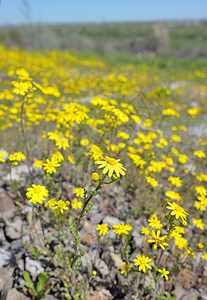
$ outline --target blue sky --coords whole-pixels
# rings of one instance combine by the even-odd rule
[[[169,20],[181,20],[200,19],[207,20],[207,0],[26,0],[30,7],[30,17],[31,23],[78,23],[91,22],[95,23],[110,22],[122,22],[127,21],[131,22],[152,21],[156,20],[160,21]],[[0,0],[0,25],[14,25],[27,22],[27,19],[24,15],[24,9],[23,0]]]

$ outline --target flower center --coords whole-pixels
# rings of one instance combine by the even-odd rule
[[[38,194],[41,193],[41,189],[37,187],[34,189],[34,193]]]
[[[108,158],[107,161],[107,163],[111,165],[111,166],[115,166],[117,164],[117,160],[113,158]]]
[[[182,207],[177,206],[175,209],[177,212],[182,212],[183,211]]]
[[[146,265],[146,261],[145,258],[142,258],[140,261],[141,265]]]

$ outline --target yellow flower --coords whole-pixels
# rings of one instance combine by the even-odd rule
[[[69,155],[67,158],[67,159],[71,164],[75,164],[74,163],[72,156],[73,155]]]
[[[15,88],[13,90],[14,93],[17,94],[22,95],[24,96],[28,91],[31,86],[32,86],[30,82],[14,82],[12,83]]]
[[[180,238],[175,239],[175,243],[178,248],[181,249],[186,249],[188,245],[188,241],[184,238],[182,237],[178,237]]]
[[[184,252],[188,255],[188,257],[196,258],[194,257],[196,257],[194,251],[193,253],[191,248],[188,249]]]
[[[146,180],[151,186],[155,187],[159,185],[158,182],[153,178],[148,176],[147,175]]]
[[[148,264],[148,263],[152,261],[153,260],[148,257],[144,257],[146,256],[140,254],[136,256],[137,258],[133,260],[135,261],[134,265],[137,266],[138,264],[139,268],[139,271],[143,271],[144,273],[146,272],[146,268],[151,269],[153,268]]]
[[[148,219],[149,225],[150,227],[158,229],[162,228],[163,226],[158,218],[154,213],[151,217],[151,218]]]
[[[192,218],[193,222],[196,226],[197,227],[201,229],[202,230],[204,230],[205,223],[203,223],[201,219],[197,219],[193,218],[193,220]]]
[[[130,271],[130,262],[127,263],[125,262],[122,263],[124,264],[119,267],[122,269],[121,274],[126,274],[127,275]]]
[[[152,238],[147,241],[149,243],[155,243],[154,245],[154,249],[157,249],[158,244],[163,250],[165,250],[165,246],[166,246],[170,245],[166,242],[165,241],[165,240],[167,236],[168,235],[165,235],[161,237],[160,236],[160,230],[156,231],[158,232],[156,234],[154,230],[152,230],[152,235],[154,235],[150,237]]]
[[[201,249],[205,246],[201,243],[198,243],[197,246],[200,250]]]
[[[201,110],[200,109],[199,107],[194,107],[196,108],[188,109],[188,113],[190,114],[192,118],[195,118],[196,114],[199,114],[197,113]]]
[[[171,182],[171,183],[177,187],[181,187],[182,185],[182,181],[179,177],[171,176],[167,179],[167,180]]]
[[[168,272],[165,268],[161,269],[158,269],[158,273],[159,272],[162,274],[161,277],[165,277],[166,280],[170,279],[168,278],[168,274],[170,274],[169,270]]]
[[[146,227],[142,227],[141,232],[141,234],[148,235],[148,236],[151,235],[151,231],[147,228]]]
[[[127,232],[132,230],[132,226],[128,224],[124,225],[126,224],[123,223],[118,225],[113,225],[114,230],[115,228],[114,232],[119,235],[124,234],[129,234],[129,232]]]
[[[166,190],[165,195],[171,199],[179,201],[182,201],[182,199],[180,195],[179,194],[179,193],[172,191],[167,191]]]
[[[175,216],[176,219],[180,218],[179,217],[183,220],[185,220],[187,215],[188,215],[183,208],[178,205],[174,202],[173,203],[167,202],[169,206],[165,207],[168,209],[172,210],[171,213],[172,216]]]
[[[59,162],[60,162],[64,160],[64,156],[60,153],[62,152],[56,151],[52,154],[51,159],[51,160],[55,160]]]
[[[42,160],[38,160],[36,159],[33,164],[33,166],[37,168],[42,169],[43,161]]]
[[[59,162],[56,160],[52,160],[51,158],[51,162],[49,159],[46,159],[46,163],[43,164],[44,168],[45,171],[46,169],[46,173],[53,174],[51,173],[56,173],[56,169],[55,168],[60,166]]]
[[[82,203],[83,202],[79,201],[75,198],[74,200],[73,198],[72,207],[73,209],[77,210],[77,209],[82,207]]]
[[[120,174],[124,176],[125,174],[124,169],[126,172],[126,170],[123,166],[123,165],[118,162],[120,161],[119,159],[117,160],[113,158],[106,156],[103,161],[95,161],[95,164],[99,164],[101,165],[97,168],[104,168],[103,170],[103,174],[109,173],[108,174],[108,176],[111,177],[114,171],[119,178]]]
[[[207,252],[204,252],[202,256],[201,257],[207,261]]]
[[[91,178],[94,182],[98,182],[99,180],[99,174],[95,172],[93,174],[92,172]]]
[[[82,188],[75,188],[73,191],[73,193],[78,197],[79,195],[82,199],[84,196],[84,189]]]
[[[0,162],[5,162],[6,160],[4,159],[8,156],[7,155],[6,151],[0,151]]]
[[[64,202],[63,200],[58,200],[60,201],[57,201],[55,205],[50,208],[55,209],[56,209],[56,213],[57,215],[62,214],[63,214],[64,209],[65,210],[68,210],[69,209],[68,206],[70,203],[69,201]]]
[[[98,224],[96,228],[96,230],[99,230],[99,235],[101,236],[102,235],[106,235],[108,232],[109,228],[106,226],[109,224],[106,223],[104,224]]]
[[[48,206],[51,208],[55,207],[53,206],[57,204],[56,198],[54,198],[49,200],[48,200],[46,204],[45,203],[45,207]]]
[[[68,140],[65,138],[59,138],[57,139],[56,140],[56,146],[60,149],[64,148],[63,149],[65,150],[70,147],[68,143]]]
[[[199,158],[205,158],[206,157],[205,153],[201,150],[198,150],[194,152],[194,156],[195,155]]]
[[[29,202],[32,202],[34,204],[38,203],[42,204],[42,201],[45,201],[45,197],[49,196],[48,195],[48,190],[44,187],[46,186],[36,185],[34,184],[33,183],[32,188],[27,188],[28,193],[27,191],[26,195],[29,200]]]
[[[89,145],[89,140],[87,139],[83,139],[80,141],[80,145],[85,146]]]

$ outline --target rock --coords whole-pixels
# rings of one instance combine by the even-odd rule
[[[14,273],[14,268],[8,267],[5,268],[1,267],[0,270],[0,291],[5,290],[6,292],[7,287],[11,288],[13,281],[12,277],[13,271]],[[12,280],[10,280],[11,278]]]
[[[95,291],[89,296],[89,300],[109,300],[114,299],[110,292],[110,291],[107,290],[103,288],[101,290]]]
[[[112,260],[114,265],[118,268],[120,268],[121,265],[123,265],[123,262],[120,256],[114,253],[110,253],[111,260]]]
[[[176,299],[177,300],[197,300],[198,298],[196,294],[196,291],[194,290],[187,290],[182,287],[178,282],[175,286],[174,295]]]
[[[49,295],[49,294],[44,298],[41,299],[44,300],[56,300],[58,299],[53,296],[54,295]]]
[[[113,227],[113,225],[118,225],[123,223],[121,220],[115,217],[110,216],[106,216],[103,220],[102,224],[103,222],[103,224],[107,223],[109,227]]]
[[[30,176],[29,175],[29,171],[28,168],[26,164],[24,164],[22,165],[16,166],[12,168],[11,167],[11,178],[10,175],[10,174],[8,174],[4,177],[4,181],[9,182],[10,182],[10,178],[13,180],[17,180],[16,181],[20,182],[20,186],[23,187],[25,185],[26,181],[26,177]]]
[[[5,214],[5,212],[10,212],[12,211],[13,213],[14,206],[15,208],[13,201],[11,197],[9,197],[4,189],[0,188],[0,215],[1,213],[3,217]]]
[[[95,233],[95,231],[94,227],[90,221],[86,220],[83,224],[83,228],[89,233],[91,234]]]
[[[13,258],[13,257],[11,252],[4,249],[0,249],[0,267],[2,267],[9,264],[9,263]]]
[[[22,220],[18,217],[16,217],[12,223],[8,223],[8,221],[6,222],[5,233],[8,238],[12,240],[19,239],[21,237],[22,225]]]
[[[99,258],[97,258],[95,264],[96,269],[101,273],[103,277],[104,277],[108,276],[110,272],[108,267],[106,263],[102,260]]]
[[[27,256],[26,259],[26,270],[33,275],[35,275],[35,276],[40,274],[40,273],[44,272],[44,270],[39,261],[34,260]]]
[[[14,289],[11,289],[8,293],[6,300],[28,300],[31,298],[26,297],[24,294],[20,293],[17,289],[13,288]]]
[[[88,246],[91,246],[89,245],[94,244],[95,240],[96,240],[93,236],[89,235],[87,235],[82,239],[82,243]]]

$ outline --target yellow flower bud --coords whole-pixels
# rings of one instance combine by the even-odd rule
[[[93,174],[92,172],[91,178],[94,182],[98,182],[99,180],[99,174],[95,172]]]
[[[92,274],[94,277],[97,273],[95,270],[93,270]]]
[[[114,181],[116,181],[120,178],[115,174],[113,174],[111,178],[113,182]]]

